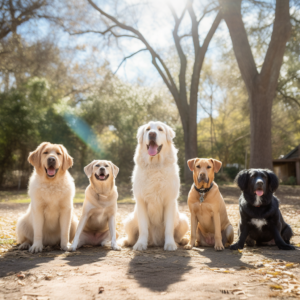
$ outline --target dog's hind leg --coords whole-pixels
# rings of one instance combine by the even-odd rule
[[[290,240],[294,234],[291,227],[286,222],[285,225],[282,230],[281,233],[281,235],[284,241],[288,244],[290,244]]]
[[[181,245],[185,245],[188,244],[189,240],[187,238],[183,238],[184,236],[187,232],[189,228],[188,220],[187,216],[181,213],[179,213],[179,222],[175,229],[174,234],[174,236],[175,242]]]
[[[252,247],[256,246],[255,245],[255,240],[251,239],[249,235],[248,237],[247,237],[245,242],[247,246]]]
[[[32,225],[30,222],[30,220],[28,212],[26,214],[19,218],[18,223],[17,221],[16,231],[17,239],[17,243],[20,243],[19,249],[22,250],[28,249],[32,246],[33,240],[33,230]]]
[[[124,228],[127,235],[127,237],[122,240],[121,243],[122,246],[126,246],[128,247],[132,246],[137,242],[138,238],[138,224],[136,216],[134,214],[136,213],[132,212],[124,222]]]
[[[233,228],[231,224],[229,224],[226,228],[226,229],[222,231],[222,242],[224,246],[225,247],[229,247],[232,243],[234,239],[234,232]]]

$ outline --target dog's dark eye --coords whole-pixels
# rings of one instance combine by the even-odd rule
[[[161,128],[157,129],[160,131],[163,131],[163,129]]]
[[[106,165],[105,165],[106,168],[110,166]]]
[[[44,152],[43,154],[48,154],[48,152]]]
[[[57,152],[57,155],[61,155],[61,153]]]
[[[98,165],[97,163],[96,167],[100,167],[99,163]]]
[[[200,165],[197,165],[199,166],[195,166],[198,168],[200,168]]]
[[[207,166],[207,169],[210,169],[211,167],[212,166]]]
[[[151,128],[147,128],[146,131],[149,131],[150,129]]]

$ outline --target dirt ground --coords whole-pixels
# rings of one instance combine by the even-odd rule
[[[134,252],[129,248],[125,248],[120,252],[103,247],[84,247],[73,253],[47,248],[41,254],[31,254],[26,251],[18,251],[14,245],[0,244],[0,299],[118,299],[214,299],[238,299],[279,297],[286,299],[300,297],[300,188],[280,186],[277,195],[281,200],[281,208],[284,218],[292,227],[295,233],[292,243],[298,246],[296,251],[286,251],[280,250],[276,247],[246,248],[242,251],[231,251],[227,248],[222,252],[217,252],[210,248],[194,248],[190,251],[184,250],[181,246],[176,252],[167,252],[160,248],[151,248],[143,252]],[[0,203],[0,228],[3,236],[13,230],[17,219],[26,209],[28,205],[18,204]],[[226,203],[229,216],[236,233],[239,216],[238,205],[239,190],[232,186],[225,186],[220,188]],[[122,221],[133,209],[133,204],[120,203],[118,207],[117,223],[118,231],[124,236]],[[190,216],[186,203],[180,202],[180,210]],[[82,205],[76,203],[75,208],[76,214],[80,217]]]

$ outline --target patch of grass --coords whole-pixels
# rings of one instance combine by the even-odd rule
[[[118,203],[128,203],[126,204],[130,203],[128,204],[134,204],[135,202],[131,197],[129,198],[125,198],[120,200],[119,198]]]
[[[12,239],[8,239],[10,238],[6,239],[0,239],[0,246],[7,245],[11,245],[16,243],[16,240]]]

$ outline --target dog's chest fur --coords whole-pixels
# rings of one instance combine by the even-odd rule
[[[153,225],[160,226],[164,223],[164,210],[167,204],[171,201],[177,201],[178,195],[179,195],[180,181],[177,169],[175,165],[165,168],[149,169],[141,169],[138,167],[134,170],[133,183],[133,192],[137,202],[142,201],[146,202],[147,212],[150,220]]]
[[[259,230],[262,230],[262,227],[267,224],[267,221],[264,219],[258,219],[252,218],[250,222],[251,224],[256,226]]]

